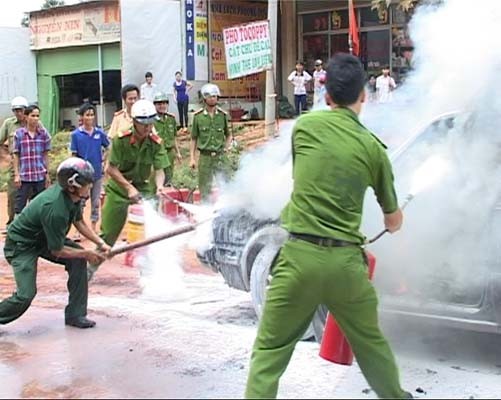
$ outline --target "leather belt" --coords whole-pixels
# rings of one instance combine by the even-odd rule
[[[292,240],[301,240],[324,247],[342,247],[355,246],[359,246],[359,244],[352,242],[336,239],[316,236],[314,235],[298,233],[290,233],[288,237]]]
[[[215,157],[220,155],[224,153],[221,151],[217,151],[205,150],[199,149],[200,153],[204,155],[208,155],[212,157]]]

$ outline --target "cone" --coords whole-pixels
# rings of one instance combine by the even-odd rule
[[[353,353],[350,345],[334,318],[329,312],[326,321],[322,340],[319,353],[320,357],[337,364],[346,365],[351,365],[353,361]],[[376,261],[374,256],[370,253],[367,252],[368,268],[369,279],[372,279],[375,269],[375,265]]]

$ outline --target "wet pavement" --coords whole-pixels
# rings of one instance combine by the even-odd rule
[[[38,276],[38,294],[28,312],[12,324],[0,326],[0,398],[239,398],[243,395],[252,345],[256,332],[257,322],[249,294],[228,288],[221,276],[212,273],[200,265],[192,251],[186,250],[181,257],[183,269],[183,291],[147,295],[141,284],[141,275],[137,269],[124,266],[124,258],[118,257],[102,266],[90,288],[89,317],[97,321],[97,328],[84,330],[64,326],[63,312],[67,297],[65,272],[62,267],[41,261]],[[481,335],[390,321],[384,322],[384,327],[394,348],[401,371],[403,386],[418,398],[497,398],[501,392],[501,336]],[[332,364],[318,357],[319,345],[313,342],[300,342],[282,379],[279,394],[283,398],[375,398],[355,362],[351,368]],[[0,255],[0,299],[7,296],[15,289],[10,268]]]

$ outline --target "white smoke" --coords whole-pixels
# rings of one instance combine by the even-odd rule
[[[420,277],[420,284],[413,285],[425,290],[431,282],[429,291],[435,294],[440,291],[440,282],[453,287],[458,282],[458,287],[470,277],[470,288],[474,287],[471,271],[476,269],[475,279],[483,276],[485,267],[497,257],[492,251],[493,238],[499,238],[493,208],[500,190],[498,151],[500,138],[501,82],[499,75],[501,63],[501,47],[498,42],[501,32],[501,0],[484,0],[478,4],[462,0],[446,0],[438,6],[422,6],[417,9],[410,25],[410,35],[415,47],[413,62],[414,70],[403,85],[396,90],[391,104],[366,104],[361,117],[362,121],[388,144],[391,153],[430,124],[439,115],[459,111],[461,116],[449,127],[446,119],[426,129],[452,133],[447,139],[426,141],[421,145],[412,147],[406,163],[394,164],[398,194],[402,199],[407,193],[413,170],[426,160],[426,156],[440,155],[450,161],[452,173],[430,187],[429,191],[418,194],[406,210],[404,227],[402,231],[390,237],[384,237],[371,248],[377,255],[380,266],[395,270],[396,274],[381,271],[386,280],[394,278],[396,286],[407,285]],[[240,207],[260,218],[277,218],[288,200],[292,189],[291,164],[291,126],[281,129],[280,138],[271,141],[261,149],[245,156],[233,182],[223,187],[217,207]],[[383,228],[381,212],[369,193],[363,228],[367,234],[376,233]],[[409,279],[400,279],[403,270]],[[441,274],[443,281],[435,278]],[[431,280],[422,276],[434,276]]]

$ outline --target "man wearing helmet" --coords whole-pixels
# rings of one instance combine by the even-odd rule
[[[171,165],[164,170],[165,176],[165,184],[170,183],[172,179],[175,160],[176,156],[180,160],[182,159],[176,139],[176,119],[174,114],[167,112],[169,103],[168,95],[163,92],[158,92],[154,97],[153,102],[157,111],[158,119],[154,124],[155,130],[162,139]]]
[[[197,165],[195,157],[195,153],[198,148],[200,154],[198,162],[198,170],[199,188],[202,200],[206,200],[210,194],[213,177],[217,173],[221,173],[227,178],[229,174],[229,164],[226,153],[230,148],[232,138],[228,128],[228,122],[226,113],[221,108],[217,107],[218,96],[220,96],[219,88],[215,85],[210,83],[205,85],[201,88],[201,93],[204,99],[205,107],[196,112],[194,116],[191,135],[190,154],[190,167],[194,169]]]
[[[166,151],[161,138],[153,132],[153,125],[157,118],[156,109],[152,102],[143,99],[138,101],[132,106],[131,113],[133,120],[133,126],[128,130],[121,132],[113,139],[109,157],[107,171],[110,178],[105,188],[106,198],[102,211],[101,236],[108,245],[113,246],[120,234],[126,221],[129,205],[140,201],[142,197],[153,197],[155,193],[155,186],[157,195],[162,193],[165,178],[164,169],[170,165]],[[101,263],[90,263],[88,267],[88,279],[90,280]],[[154,182],[149,181],[154,169]]]
[[[29,307],[36,293],[37,259],[41,257],[55,263],[64,265],[69,276],[68,280],[69,300],[65,312],[65,324],[80,328],[92,328],[96,323],[86,318],[87,308],[88,288],[86,266],[87,261],[94,263],[103,261],[110,247],[89,228],[82,217],[82,201],[88,198],[93,181],[94,171],[90,163],[80,158],[72,157],[62,162],[57,169],[58,184],[52,186],[38,195],[29,204],[9,226],[4,248],[4,256],[13,269],[17,288],[14,294],[0,303],[0,324],[6,324],[19,318]],[[84,249],[66,237],[72,224],[82,235],[97,245],[97,251]]]
[[[4,145],[7,141],[8,152],[12,155],[15,132],[20,128],[25,126],[26,120],[24,113],[25,108],[29,105],[27,101],[23,96],[17,96],[11,100],[11,108],[14,116],[5,119],[0,129],[0,145]],[[14,170],[12,162],[9,168],[8,195],[7,201],[8,211],[8,217],[7,226],[13,221],[15,214],[15,202],[17,193],[17,189],[14,183]]]

